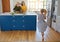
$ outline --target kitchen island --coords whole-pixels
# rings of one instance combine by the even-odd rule
[[[36,31],[36,27],[37,19],[36,21],[37,17],[37,14],[33,12],[28,12],[25,14],[16,14],[12,15],[9,13],[1,13],[0,16],[0,25],[1,31],[6,31],[19,30],[31,30]]]

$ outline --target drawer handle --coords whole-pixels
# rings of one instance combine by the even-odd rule
[[[23,22],[25,21],[23,20],[22,20]]]
[[[26,27],[24,25],[21,27]]]
[[[15,25],[12,26],[15,27]]]
[[[23,17],[24,19],[24,16]]]
[[[15,22],[15,20],[12,21]]]

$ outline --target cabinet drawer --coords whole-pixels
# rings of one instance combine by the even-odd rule
[[[25,25],[24,28],[26,30],[36,30],[36,26],[34,25]]]
[[[12,25],[12,30],[23,30],[24,28],[22,26],[18,25]]]
[[[0,16],[0,24],[3,24],[1,25],[6,24],[10,24],[8,23],[12,20],[12,16]]]
[[[29,16],[30,15],[24,17],[25,22],[36,22],[36,16],[31,16],[33,15]]]
[[[24,21],[24,26],[26,24],[27,25],[31,25],[29,26],[33,25],[36,26],[36,16],[25,16]]]
[[[5,24],[7,25],[2,25],[1,28],[2,31],[7,31],[12,30],[12,26],[10,25]]]
[[[2,25],[1,28],[2,31],[6,31],[13,30],[23,30],[24,29],[23,25],[15,24],[8,24],[10,25],[5,24],[7,25]]]
[[[25,16],[24,18],[24,22],[25,28],[27,30],[36,30],[36,16],[31,16],[33,15],[29,16]]]
[[[19,23],[23,22],[23,17],[21,16],[13,16],[12,22],[18,22],[16,23],[20,22]]]

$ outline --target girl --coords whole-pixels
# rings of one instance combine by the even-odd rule
[[[42,41],[44,41],[44,32],[46,31],[47,25],[44,19],[46,19],[46,15],[47,11],[45,9],[41,9],[40,14],[38,14],[38,29],[40,33],[41,31],[42,37]]]

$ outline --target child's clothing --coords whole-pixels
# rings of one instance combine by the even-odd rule
[[[47,25],[45,21],[44,20],[45,16],[42,14],[38,14],[38,28],[39,32],[43,32],[46,31]]]

